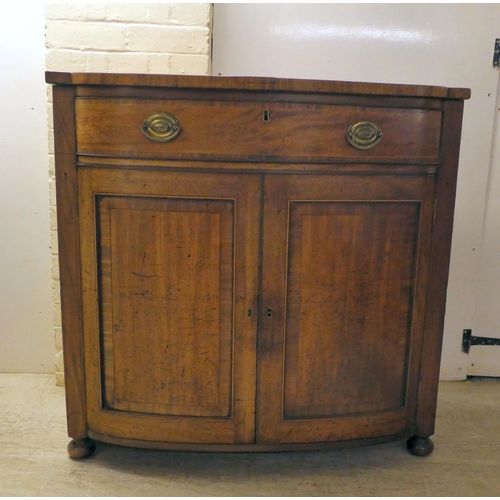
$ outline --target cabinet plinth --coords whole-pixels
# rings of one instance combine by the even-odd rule
[[[411,454],[431,454],[436,402],[463,103],[469,95],[467,89],[270,79],[47,73],[47,81],[54,84],[54,119],[63,337],[70,456],[79,459],[92,454],[94,439],[122,445],[164,449],[250,451],[317,449],[386,442],[407,437]]]

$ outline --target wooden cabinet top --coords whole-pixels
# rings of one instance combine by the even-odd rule
[[[390,84],[312,80],[248,77],[191,76],[179,75],[127,74],[99,73],[74,73],[46,72],[46,83],[65,85],[104,86],[160,87],[165,88],[194,88],[212,90],[239,90],[269,92],[294,92],[324,94],[335,94],[391,96],[448,99],[470,99],[470,89],[462,88],[450,88],[437,86]]]

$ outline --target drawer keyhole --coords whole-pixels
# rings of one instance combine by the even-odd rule
[[[263,113],[263,120],[264,122],[268,122],[270,118],[270,114],[269,110],[264,110]]]
[[[268,308],[266,312],[266,316],[269,318],[273,316],[272,315],[273,312],[271,308]]]

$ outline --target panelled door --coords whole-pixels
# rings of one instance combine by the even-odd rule
[[[89,428],[95,432],[140,440],[192,443],[252,443],[255,437],[255,365],[257,315],[247,312],[257,310],[260,204],[260,181],[257,176],[182,173],[84,168],[79,171],[85,356]]]
[[[293,443],[356,439],[405,433],[412,429],[418,393],[419,361],[422,346],[426,283],[428,270],[434,201],[432,177],[350,176],[348,183],[343,176],[312,176],[289,175],[285,176],[265,176],[261,321],[259,344],[257,443]]]

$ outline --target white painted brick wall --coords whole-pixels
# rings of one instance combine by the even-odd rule
[[[149,4],[119,3],[89,4],[79,3],[63,4],[51,3],[46,5],[46,70],[51,71],[76,72],[98,72],[209,75],[211,68],[210,52],[212,7],[210,3],[195,4],[169,4],[157,3]],[[64,385],[62,353],[62,342],[59,270],[57,252],[57,232],[53,136],[52,97],[50,87],[48,93],[49,161],[49,182],[51,213],[51,235],[54,331],[56,352],[56,380],[59,385]]]

